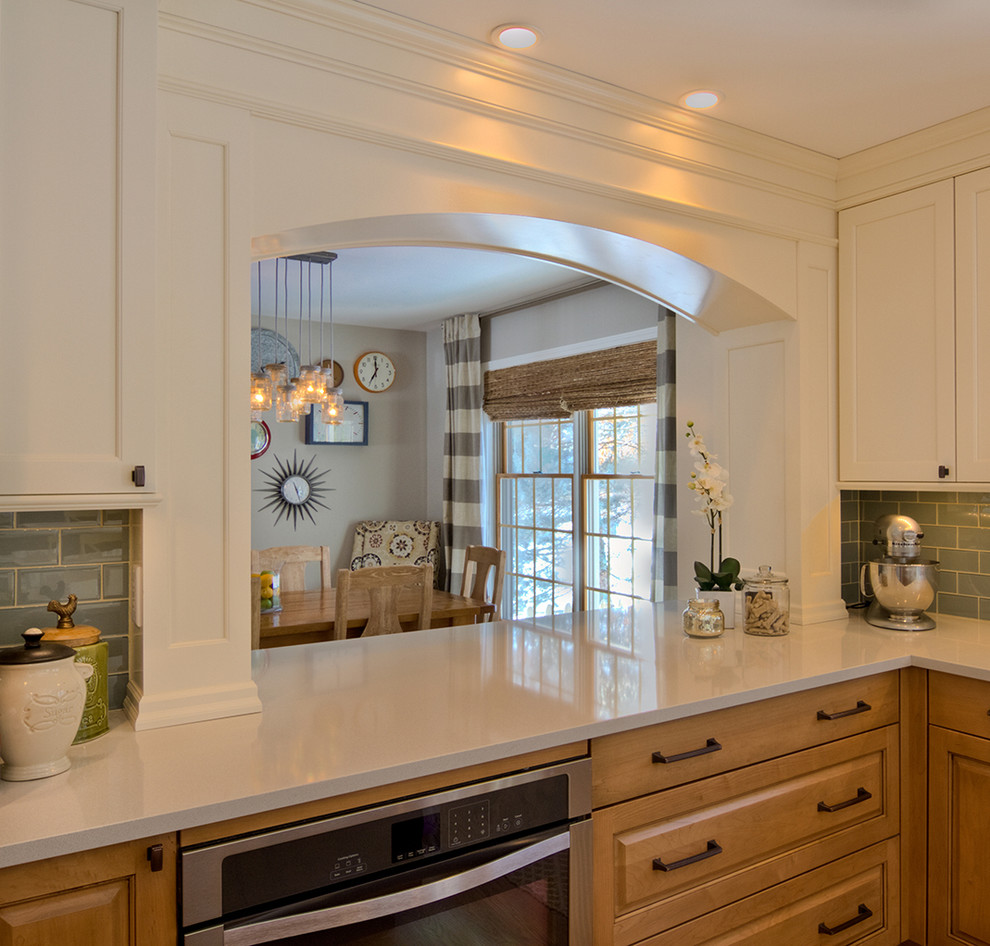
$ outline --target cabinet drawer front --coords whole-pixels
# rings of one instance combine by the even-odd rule
[[[642,941],[641,946],[758,946],[772,943],[799,944],[826,942],[831,946],[853,946],[868,939],[872,946],[896,946],[900,941],[898,881],[898,842],[891,839],[751,896],[674,929]]]
[[[938,672],[929,672],[929,723],[943,727],[990,739],[990,682]]]
[[[849,681],[598,738],[591,740],[593,791],[593,806],[600,807],[621,801],[894,723],[898,718],[899,683],[896,671]]]
[[[898,726],[893,726],[709,778],[594,813],[596,871],[601,889],[597,903],[596,929],[600,938],[614,921],[617,943],[630,944],[873,843],[894,836],[898,831],[899,799],[897,788]]]

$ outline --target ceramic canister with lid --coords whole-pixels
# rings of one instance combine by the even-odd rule
[[[76,651],[62,644],[42,641],[43,631],[33,627],[23,633],[25,646],[0,650],[0,759],[0,778],[13,781],[42,778],[63,772],[71,766],[66,753],[77,734],[86,697],[85,681],[93,674],[91,665],[75,662]]]
[[[73,744],[82,743],[105,733],[109,730],[108,669],[108,643],[100,639],[100,632],[97,628],[86,625],[76,625],[71,627],[45,629],[43,640],[63,644],[75,650],[75,662],[86,664],[93,668],[92,674],[86,682],[86,697],[80,724]]]

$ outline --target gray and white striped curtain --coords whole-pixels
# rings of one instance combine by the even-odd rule
[[[466,314],[447,319],[443,325],[447,388],[447,404],[444,449],[443,531],[450,590],[457,592],[460,588],[465,548],[469,545],[482,543],[482,526],[481,433],[483,392],[480,355],[480,322],[477,314]]]
[[[657,359],[657,448],[654,499],[655,518],[653,568],[652,580],[654,601],[674,600],[677,596],[677,520],[676,511],[677,447],[675,382],[676,378],[676,314],[661,307],[658,322]]]

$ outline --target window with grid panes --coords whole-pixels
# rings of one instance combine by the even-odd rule
[[[570,419],[503,421],[503,468],[497,479],[498,535],[506,554],[506,580],[503,615],[522,618],[574,610],[614,607],[650,595],[652,552],[656,414],[655,403],[574,413]]]

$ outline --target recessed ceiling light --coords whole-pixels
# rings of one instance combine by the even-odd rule
[[[525,49],[534,46],[540,38],[539,33],[533,28],[516,24],[508,24],[497,27],[491,34],[494,42],[507,48],[514,49]]]
[[[710,90],[697,90],[684,94],[680,101],[683,106],[691,109],[700,110],[711,108],[719,103],[721,98],[718,92]]]

